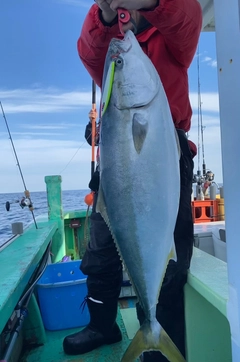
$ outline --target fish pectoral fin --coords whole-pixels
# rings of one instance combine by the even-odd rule
[[[134,146],[138,154],[139,153],[140,153],[142,148],[147,134],[148,128],[148,122],[144,116],[143,118],[143,115],[139,113],[135,113],[133,117],[132,126],[132,131]]]
[[[145,322],[140,328],[133,339],[128,348],[122,357],[121,362],[135,362],[138,357],[145,351],[159,351],[171,362],[186,362],[184,358],[178,349],[163,328],[160,329],[159,338],[154,335],[153,330],[157,330],[151,328],[150,322]]]

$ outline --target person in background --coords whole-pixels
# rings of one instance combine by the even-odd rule
[[[92,122],[93,118],[97,119],[98,115],[98,113],[96,109],[91,109],[89,112],[88,117],[89,115],[89,121],[87,125],[86,124],[85,134],[85,138],[90,146],[92,143]],[[99,125],[97,125],[96,128],[96,132],[95,145],[98,145],[99,138],[99,134],[98,129],[99,129]]]
[[[183,287],[186,282],[192,254],[194,237],[191,204],[191,200],[193,173],[193,158],[196,153],[196,146],[187,140],[186,133],[190,130],[192,112],[189,99],[188,76],[187,72],[195,53],[202,25],[202,13],[200,5],[197,0],[95,0],[96,4],[91,7],[84,22],[78,44],[78,50],[80,58],[89,73],[98,86],[102,88],[102,79],[105,58],[111,38],[122,38],[118,27],[117,8],[127,9],[131,16],[131,21],[123,26],[123,31],[136,28],[136,37],[143,50],[153,63],[162,81],[169,102],[174,124],[178,133],[181,150],[180,166],[181,186],[180,201],[174,236],[177,254],[177,262],[171,261],[168,266],[158,301],[156,316],[159,322],[169,335],[182,353],[185,356],[185,329]],[[82,272],[88,275],[87,284],[88,290],[87,303],[90,314],[90,323],[81,331],[66,337],[63,342],[64,351],[68,354],[81,354],[92,350],[104,344],[110,344],[122,340],[121,332],[116,322],[118,300],[122,283],[122,265],[112,238],[107,226],[99,213],[95,211],[99,181],[99,176],[97,182],[90,181],[90,187],[95,193],[93,208],[91,217],[90,240],[81,265]],[[145,352],[143,356],[144,362],[165,362],[168,360],[159,352]],[[137,315],[141,325],[145,317],[141,307],[137,303]],[[148,237],[151,238],[151,230]]]
[[[87,125],[86,124],[85,134],[85,138],[89,145],[92,145],[92,122],[93,118],[97,119],[98,115],[98,113],[96,109],[91,109],[91,110],[88,115],[89,117],[89,121]],[[89,187],[92,191],[97,192],[98,190],[100,180],[99,179],[99,156],[97,151],[97,165],[95,171],[92,176],[91,180],[89,184]],[[98,123],[97,125],[96,123],[95,140],[95,146],[98,146],[99,140],[99,131],[100,123]]]

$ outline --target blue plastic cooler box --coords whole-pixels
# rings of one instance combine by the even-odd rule
[[[84,326],[88,324],[90,319],[88,308],[85,302],[82,307],[81,305],[87,295],[86,276],[80,270],[79,268],[81,261],[77,261],[56,263],[48,265],[44,273],[37,283],[37,289],[40,308],[44,325],[47,330],[59,330]]]

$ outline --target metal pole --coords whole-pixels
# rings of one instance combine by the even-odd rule
[[[239,159],[240,149],[239,134],[240,136],[240,104],[239,100],[240,94],[240,73],[239,69],[240,61],[240,5],[239,0],[214,0],[215,10],[215,18],[217,57],[220,109],[221,142],[222,150],[225,215],[227,243],[227,255],[229,286],[229,297],[227,311],[231,331],[232,351],[232,362],[240,362],[240,254],[239,231],[240,209],[239,205],[240,195],[239,178],[240,180],[240,163]]]

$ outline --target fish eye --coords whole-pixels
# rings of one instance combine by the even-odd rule
[[[123,65],[123,59],[120,57],[118,57],[115,61],[116,66],[120,67],[121,66]]]

